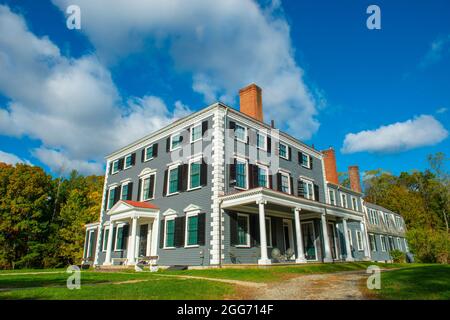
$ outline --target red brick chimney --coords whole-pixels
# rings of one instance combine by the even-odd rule
[[[251,84],[244,88],[239,91],[240,101],[240,111],[245,114],[259,121],[263,122],[262,99],[262,89],[255,84]]]
[[[350,182],[350,186],[352,190],[360,193],[362,192],[360,180],[359,166],[349,166],[348,169],[348,173]]]
[[[336,162],[335,152],[333,148],[331,147],[327,150],[321,151],[324,156],[324,160],[325,172],[326,180],[330,182],[335,184],[339,184],[337,171]]]

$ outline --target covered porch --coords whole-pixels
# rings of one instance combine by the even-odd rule
[[[115,260],[119,260],[119,263],[125,265],[135,265],[140,258],[151,257],[157,256],[157,251],[159,216],[159,208],[152,204],[147,202],[139,202],[127,200],[121,200],[112,207],[108,214],[110,217],[109,224],[105,224],[105,228],[106,254],[103,265],[110,265],[114,264]],[[113,256],[118,250],[126,254],[117,258]],[[119,229],[122,234],[119,234]]]
[[[264,188],[256,188],[221,197],[221,209],[225,219],[225,234],[230,238],[225,240],[225,252],[230,254],[230,259],[224,258],[225,263],[257,263],[261,265],[269,265],[273,263],[295,263],[318,262],[351,261],[355,260],[352,254],[351,242],[348,222],[361,224],[361,235],[363,235],[363,217],[362,213],[329,205]],[[364,241],[364,257],[369,257],[368,246],[364,237],[359,240]],[[237,228],[232,225],[237,223]]]

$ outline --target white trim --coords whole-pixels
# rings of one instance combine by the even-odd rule
[[[164,211],[162,215],[165,216],[177,215],[177,211],[173,210],[175,209],[169,208],[165,211]]]
[[[350,228],[347,229],[348,233],[349,243],[352,249],[353,247],[354,249],[353,234]]]
[[[124,186],[128,186],[131,182],[132,181],[127,181],[123,183],[120,186],[120,191],[119,200],[128,200],[126,199],[122,199],[123,194],[123,190]],[[127,192],[128,194],[128,190],[127,188]]]
[[[189,212],[191,213],[186,213],[185,228],[185,232],[184,247],[186,248],[190,248],[199,247],[198,240],[198,236],[197,239],[197,244],[192,245],[188,245],[188,219],[191,217],[197,216],[198,219],[198,215],[199,212]],[[197,219],[197,223],[198,223],[198,221]],[[198,228],[198,226],[197,224],[197,228]]]
[[[357,200],[357,198],[356,197],[351,195],[350,198],[351,196],[351,204],[352,208],[354,211],[358,211]]]
[[[95,232],[95,228],[91,228],[93,229],[87,229],[88,236],[87,249],[85,257],[88,258],[92,258],[89,256],[90,250],[90,246],[92,237]],[[96,253],[94,251],[94,259]]]
[[[340,197],[341,207],[349,209],[348,204],[348,198],[346,193],[340,192]],[[343,201],[343,196],[345,197],[345,201]],[[345,202],[345,206],[344,204]]]
[[[248,137],[248,129],[247,127],[236,122],[235,124],[234,135],[235,139],[240,142],[245,143],[247,143]],[[243,140],[237,137],[236,134],[236,127],[238,126],[244,129],[244,138]]]
[[[199,141],[203,139],[202,130],[202,123],[198,123],[191,126],[189,132],[189,137],[190,143],[193,143]],[[197,140],[192,140],[192,136],[193,134],[194,128],[198,128],[196,127],[200,127],[200,138],[195,139]]]
[[[284,158],[282,159],[290,160],[289,157],[289,146],[287,144],[280,141],[279,142],[278,149],[278,153],[279,157]],[[280,152],[280,146],[283,145],[286,147],[286,156],[282,156]]]
[[[257,149],[265,151],[267,151],[267,134],[263,133],[259,131],[257,131],[256,134],[256,145]],[[264,136],[264,145],[263,147],[259,147],[258,144],[258,136]]]
[[[269,176],[269,167],[265,165],[256,163],[258,164],[255,165],[258,167],[258,187],[259,185],[259,169],[261,169],[265,171],[266,173],[266,184],[265,186],[261,186],[259,187],[264,187],[269,188],[270,183],[269,182],[270,177]]]
[[[144,162],[150,161],[150,160],[154,159],[154,155],[153,157],[154,151],[153,149],[154,143],[153,143],[149,145],[144,148]],[[151,158],[147,158],[147,150],[151,147],[152,149],[152,156]]]
[[[380,239],[381,247],[382,252],[386,252],[386,246],[385,237],[382,235],[380,235]]]
[[[400,237],[397,237],[397,242],[398,250],[403,251],[402,248],[400,241]]]
[[[302,156],[305,155],[307,156],[307,165],[303,164],[303,157],[301,160],[301,166],[306,168],[311,169],[311,157],[308,153],[302,152]]]
[[[125,225],[125,223],[118,223],[117,225],[116,223],[115,229],[116,229],[114,245],[114,249],[113,251],[118,252],[122,252],[125,250],[121,249],[117,249],[117,241],[119,232],[118,231],[119,228],[122,228],[122,232]],[[124,240],[125,242],[125,240],[122,236],[122,245]]]
[[[282,176],[280,180],[281,184],[280,187],[280,191],[287,194],[291,194],[291,179],[291,175],[285,171],[284,171],[280,169],[279,170],[278,172],[283,176],[287,177],[288,181],[288,192],[286,192],[282,191],[283,186],[282,182],[283,182]]]
[[[171,165],[168,167],[167,176],[166,196],[174,195],[179,193],[179,190],[176,191],[171,193],[169,192],[170,190],[170,175],[171,171],[175,169],[179,169],[181,162],[180,163]],[[177,170],[177,183],[179,184],[178,178],[179,180],[178,172]]]
[[[372,252],[376,252],[377,251],[376,236],[375,234],[371,233],[367,234],[369,235],[369,243],[370,241],[371,250]],[[372,244],[372,240],[373,238],[373,242]]]
[[[337,204],[336,193],[334,189],[328,187],[328,189],[327,187],[329,195],[328,193],[329,204],[336,206]],[[331,198],[331,192],[333,195],[334,203],[332,203]]]
[[[109,237],[110,228],[109,226],[105,226],[103,229],[102,242],[102,250],[100,251],[105,252],[107,251],[107,242],[108,238],[107,238],[106,237],[106,230],[108,230],[108,236]]]
[[[202,208],[194,204],[189,204],[188,206],[183,209],[183,211],[187,213],[187,212],[200,211],[202,210]]]
[[[243,248],[249,248],[251,247],[250,238],[250,216],[249,214],[239,213],[237,215],[237,220],[239,220],[239,216],[247,218],[246,219],[247,225],[246,240],[246,244],[238,244],[234,247]],[[239,230],[237,230],[237,235],[239,240]],[[238,226],[239,228],[239,223]]]
[[[167,226],[167,221],[171,221],[174,220],[174,245],[175,243],[175,220],[176,216],[166,216],[164,219],[164,226],[163,245],[163,249],[174,249],[175,247],[176,246],[168,247],[166,246]]]
[[[235,172],[236,170],[236,176],[235,178],[236,182],[234,186],[234,188],[244,190],[248,190],[249,186],[249,176],[248,160],[244,158],[236,156],[235,155],[236,165]],[[245,187],[237,186],[237,180],[238,182],[237,175],[237,166],[238,162],[244,163],[245,165]]]
[[[188,172],[187,191],[189,191],[194,190],[202,188],[201,181],[201,170],[202,160],[202,156],[197,156],[197,157],[189,159],[188,164]],[[200,162],[199,183],[199,185],[195,187],[191,188],[191,164],[196,162]]]
[[[154,171],[152,172],[139,177],[139,180],[141,184],[141,191],[139,197],[140,197],[140,201],[148,201],[154,199],[155,199],[156,183],[156,172]],[[153,183],[153,195],[151,198],[145,199],[144,198],[144,184],[146,179],[149,179],[149,184],[151,180],[150,181],[151,176],[154,176]],[[150,188],[151,188],[150,184],[149,187]]]
[[[114,170],[115,164],[115,163],[119,163],[119,160],[121,159],[119,159],[112,161],[111,174],[112,175],[117,173],[121,170],[120,169],[118,166],[117,171]]]
[[[113,202],[112,206],[109,205],[111,200],[111,191],[116,189],[115,188],[119,185],[113,185],[108,187],[108,200],[106,206],[106,210],[110,210],[114,207],[114,203]],[[114,193],[114,197],[112,197],[113,201],[114,202],[115,195],[115,191]],[[119,199],[120,201],[120,198]]]
[[[358,251],[363,251],[364,249],[362,234],[363,233],[359,230],[355,230],[356,234],[357,246]]]
[[[132,158],[133,153],[131,153],[127,155],[124,157],[124,165],[123,170],[125,170],[130,168],[134,165],[131,164],[131,165],[127,167],[126,162],[127,158],[130,158],[128,157]]]
[[[310,190],[307,185],[307,195],[305,192],[305,198],[311,200],[315,200],[314,182],[315,181],[308,178],[309,179],[307,179],[300,177],[300,180],[308,185],[312,186],[311,187],[311,191],[312,193],[310,196],[309,192]]]
[[[181,135],[182,130],[179,131],[179,132],[171,134],[170,136],[169,147],[169,151],[171,152],[181,148],[182,140],[177,147],[173,148],[172,146],[173,142],[173,138],[176,136],[182,137],[182,133]]]

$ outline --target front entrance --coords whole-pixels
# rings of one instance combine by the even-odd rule
[[[310,222],[302,222],[302,229],[303,241],[305,258],[308,260],[317,260],[317,252],[315,242],[316,236],[315,238],[314,224],[311,220]]]
[[[148,234],[148,224],[142,224],[141,226],[140,224],[139,237],[139,243],[138,256],[140,257],[147,256],[147,252]]]
[[[294,254],[288,258],[293,259],[295,259],[294,240],[293,235],[292,220],[287,219],[283,219],[283,233],[284,243],[285,255],[288,251],[288,250],[292,252]]]
[[[337,251],[338,253],[337,246],[337,238],[336,231],[334,223],[328,223],[328,230],[329,244],[332,256],[332,259],[335,260],[337,259]]]

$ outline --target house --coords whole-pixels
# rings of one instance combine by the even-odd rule
[[[328,262],[362,260],[389,260],[388,251],[370,249],[372,235],[386,234],[390,229],[368,229],[376,227],[368,217],[368,208],[363,200],[358,167],[349,167],[350,189],[338,184],[335,153],[332,148],[320,151],[279,130],[263,121],[261,88],[253,84],[240,90],[240,112],[219,102],[211,105],[150,134],[107,156],[102,208],[98,222],[86,225],[86,237],[83,263],[93,265],[134,264],[143,257],[158,257],[159,266],[181,265],[196,266],[214,266],[232,264],[251,264],[268,265],[281,262],[304,263],[312,261]],[[388,234],[405,242],[403,233]],[[396,217],[400,217],[384,209],[376,209]]]

